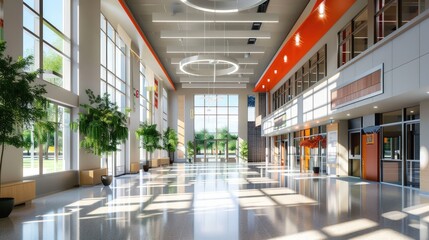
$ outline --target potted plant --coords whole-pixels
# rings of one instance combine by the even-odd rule
[[[166,131],[163,134],[162,139],[163,145],[163,149],[167,151],[169,155],[170,160],[170,164],[174,163],[174,152],[176,151],[178,143],[178,139],[177,134],[175,130],[168,127]]]
[[[71,124],[71,128],[84,136],[80,143],[81,147],[98,156],[104,157],[108,169],[107,159],[107,155],[117,151],[117,145],[124,143],[128,139],[127,116],[129,109],[126,109],[124,113],[118,110],[118,106],[109,100],[109,96],[106,92],[102,97],[98,95],[96,97],[91,89],[87,89],[86,92],[89,98],[89,104],[80,104],[84,111],[79,113],[79,119]],[[105,186],[110,185],[113,176],[104,175],[100,177]]]
[[[195,156],[195,146],[193,142],[192,141],[188,141],[187,144],[187,154],[188,162],[191,163],[192,163],[192,160]]]
[[[138,139],[140,139],[142,147],[146,149],[146,161],[144,167],[143,165],[143,170],[147,172],[149,168],[147,154],[149,151],[150,155],[150,159],[152,159],[152,154],[156,149],[160,149],[160,144],[159,144],[161,137],[161,135],[156,128],[158,126],[155,124],[149,124],[148,122],[144,122],[146,123],[141,124],[139,128],[136,131],[136,135]]]
[[[240,145],[240,151],[239,149],[240,157],[241,158],[243,162],[247,162],[248,158],[248,145],[247,141],[242,141]]]
[[[24,71],[33,64],[33,57],[19,58],[15,61],[9,56],[5,56],[4,53],[6,46],[6,42],[0,42],[0,145],[1,149],[0,158],[0,196],[1,194],[1,179],[2,167],[4,158],[5,146],[10,145],[19,148],[24,147],[26,143],[23,136],[23,129],[30,127],[32,123],[36,122],[41,119],[47,114],[46,107],[46,100],[43,96],[46,92],[44,85],[34,84],[35,79],[41,71],[31,72]],[[0,198],[0,218],[9,216],[14,206],[14,198]]]

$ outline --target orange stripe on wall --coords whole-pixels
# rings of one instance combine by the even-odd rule
[[[135,19],[133,15],[124,1],[125,0],[118,0],[118,1],[127,14],[129,18],[132,22],[136,29],[139,33],[142,38],[152,54],[155,58],[157,62],[166,76],[173,89],[176,90],[175,86],[173,82],[167,72],[165,68],[160,61],[156,53],[149,42],[145,35],[141,29],[139,25]]]
[[[324,0],[325,5],[325,17],[323,18],[319,17],[318,6],[324,1],[322,0],[318,0],[313,10],[310,14],[298,28],[290,39],[286,43],[270,65],[253,90],[255,92],[265,92],[270,90],[275,87],[277,83],[281,81],[291,70],[315,45],[330,29],[346,12],[357,0]],[[295,37],[296,33],[300,35],[301,42],[299,46],[295,46]],[[287,54],[287,63],[284,63],[283,56]],[[274,74],[274,70],[277,70],[277,74]],[[265,84],[265,89],[261,87]],[[270,78],[270,82],[266,81]]]

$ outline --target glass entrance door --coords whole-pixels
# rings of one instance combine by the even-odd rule
[[[353,132],[349,132],[349,174],[350,176],[361,177],[361,165],[362,167],[361,160],[361,133],[360,131],[357,131]]]
[[[420,123],[413,123],[411,124],[406,124],[406,151],[405,174],[405,185],[417,188],[419,188],[420,184]]]
[[[288,152],[288,141],[284,141],[282,142],[281,151],[281,158],[282,166],[286,166],[289,170],[290,169],[289,164],[290,164],[288,158],[289,153]]]

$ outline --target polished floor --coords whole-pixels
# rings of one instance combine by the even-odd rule
[[[178,164],[173,166],[153,169],[148,173],[129,175],[116,178],[110,187],[97,186],[77,188],[36,199],[29,205],[16,207],[9,218],[0,219],[0,239],[179,239],[320,239],[429,239],[429,196],[414,190],[352,178],[340,178],[294,173],[275,166],[211,163],[209,164]]]

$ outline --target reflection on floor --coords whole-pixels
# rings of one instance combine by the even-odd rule
[[[31,205],[16,207],[9,218],[0,219],[0,239],[217,239],[383,239],[428,239],[429,197],[422,195],[416,190],[371,182],[362,181],[354,178],[339,178],[306,174],[301,174],[274,166],[229,164],[225,163],[206,163],[204,164],[179,164],[168,167],[151,169],[149,173],[122,176],[115,179],[110,187],[95,186],[78,188],[36,199]]]

